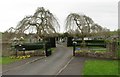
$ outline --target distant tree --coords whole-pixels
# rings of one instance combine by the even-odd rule
[[[15,28],[11,27],[3,33],[2,36],[3,39],[1,40],[4,42],[11,42],[11,38],[12,40],[14,36],[15,37],[16,34],[13,32],[15,32]]]
[[[103,28],[99,25],[95,23],[91,26],[91,36],[94,36],[95,39],[97,36],[101,36],[102,30]]]
[[[103,34],[101,34],[105,40],[106,39],[109,37],[110,37],[110,30],[106,28],[103,28],[102,32],[101,33]]]
[[[85,15],[81,15],[76,13],[72,13],[68,15],[66,19],[66,30],[71,32],[73,33],[74,31],[74,33],[77,32],[77,34],[79,30],[80,36],[81,37],[83,42],[84,42],[84,37],[88,36],[86,35],[90,33],[90,29],[92,28],[90,28],[94,22],[93,21],[91,18]],[[72,31],[70,31],[70,30],[71,30]]]

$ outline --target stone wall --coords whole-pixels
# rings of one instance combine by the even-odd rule
[[[117,42],[110,42],[112,43],[107,43],[106,48],[107,51],[105,52],[93,52],[88,50],[81,52],[75,54],[75,56],[81,56],[88,57],[101,58],[114,59],[120,59],[117,54],[117,49],[118,47]],[[82,50],[81,49],[81,51],[82,51]]]
[[[10,56],[13,52],[11,49],[11,43],[2,43],[2,56]]]

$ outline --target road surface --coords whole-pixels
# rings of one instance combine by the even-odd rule
[[[9,71],[3,73],[3,75],[57,75],[64,66],[71,60],[72,56],[72,50],[62,45],[57,45],[56,52],[50,56],[45,58],[29,64],[24,65],[20,67],[16,67],[13,69]]]

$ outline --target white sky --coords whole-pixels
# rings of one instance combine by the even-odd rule
[[[50,10],[50,12],[54,14],[58,19],[60,24],[61,29],[60,32],[63,32],[64,30],[65,23],[64,22],[68,14],[73,13],[83,13],[88,16],[92,18],[94,21],[95,22],[102,26],[102,27],[106,27],[111,30],[116,30],[118,27],[118,1],[120,0],[1,0],[0,3],[0,31],[4,31],[11,27],[16,27],[16,26],[20,20],[21,21],[25,16],[32,15],[33,15],[37,7],[45,7],[45,8]]]

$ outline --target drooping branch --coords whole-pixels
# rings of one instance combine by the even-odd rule
[[[14,32],[19,33],[25,33],[27,29],[29,32],[29,28],[32,26],[36,27],[36,31],[38,31],[36,33],[38,37],[39,38],[43,38],[41,37],[45,36],[49,34],[49,35],[53,33],[57,33],[60,29],[60,26],[56,18],[49,10],[45,10],[44,7],[39,7],[36,11],[33,16],[27,16],[20,21],[16,28],[16,31]]]

